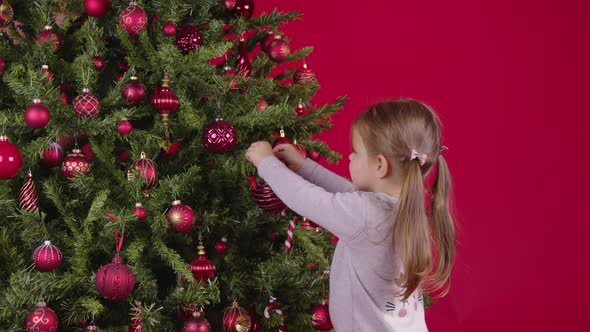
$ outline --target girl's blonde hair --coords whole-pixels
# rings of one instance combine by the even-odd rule
[[[396,282],[403,289],[399,295],[405,300],[420,286],[427,292],[443,289],[439,297],[445,296],[449,292],[451,271],[455,255],[455,226],[449,207],[449,198],[452,192],[450,172],[442,155],[441,136],[441,124],[437,115],[427,106],[415,100],[402,98],[384,101],[371,106],[355,119],[352,128],[361,136],[370,158],[381,154],[392,163],[394,172],[398,172],[403,181],[397,209],[394,209],[393,244],[403,263],[404,271]],[[425,202],[424,179],[436,162],[437,169],[432,190],[431,204],[428,212]],[[413,148],[421,155],[427,154],[422,166],[420,159],[411,159]],[[430,245],[436,247],[434,253]],[[436,259],[436,265],[431,264]]]

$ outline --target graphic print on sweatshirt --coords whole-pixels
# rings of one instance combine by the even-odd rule
[[[384,306],[385,313],[384,314],[384,320],[392,327],[397,327],[410,326],[413,324],[419,310],[423,309],[423,294],[421,290],[417,291],[405,301],[401,301],[400,299],[392,299],[391,301],[387,301]]]

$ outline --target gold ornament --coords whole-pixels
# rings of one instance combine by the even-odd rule
[[[3,29],[7,27],[12,21],[14,16],[13,10],[11,6],[8,2],[4,0],[0,5],[0,27]]]

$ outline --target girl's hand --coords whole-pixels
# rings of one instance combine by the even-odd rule
[[[288,168],[292,170],[293,172],[298,173],[304,163],[306,158],[298,152],[296,148],[291,144],[278,144],[273,150],[275,156],[286,164]]]
[[[248,149],[246,154],[246,158],[253,164],[257,167],[260,161],[269,156],[274,156],[271,144],[265,141],[258,141],[251,144],[251,145]]]

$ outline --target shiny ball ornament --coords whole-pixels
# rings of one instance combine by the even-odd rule
[[[56,142],[52,142],[48,147],[44,149],[39,161],[42,166],[50,168],[61,166],[64,158],[64,152],[62,146]]]
[[[209,151],[213,153],[227,153],[233,150],[237,142],[237,135],[235,127],[230,123],[220,118],[216,118],[215,121],[206,126],[203,132],[203,139],[202,139],[204,147]]]
[[[165,215],[171,227],[174,231],[182,233],[186,233],[190,231],[193,225],[195,219],[195,215],[193,210],[188,205],[182,204],[180,200],[175,200],[172,204],[172,206]]]
[[[239,49],[238,54],[236,60],[236,69],[241,76],[250,77],[252,72],[252,66],[249,59],[249,55],[247,50],[243,39],[241,39],[239,45]]]
[[[307,115],[310,113],[309,111],[302,102],[299,102],[295,110],[295,117],[299,117]]]
[[[110,1],[108,0],[84,0],[83,5],[84,5],[84,9],[88,16],[97,17],[101,17],[105,15],[108,11],[110,8]]]
[[[125,84],[122,89],[122,96],[123,100],[125,100],[127,104],[132,105],[137,105],[142,103],[146,100],[147,94],[147,88],[144,84],[139,81],[137,77],[133,76],[129,79],[131,80]]]
[[[216,267],[213,261],[207,258],[204,248],[203,244],[201,241],[197,247],[198,251],[198,255],[189,265],[192,272],[193,276],[197,281],[201,282],[205,282],[209,279],[214,278],[216,274]]]
[[[309,154],[309,158],[313,160],[314,161],[318,162],[321,156],[321,155],[318,151],[312,150]]]
[[[187,319],[184,323],[183,327],[182,332],[211,332],[211,327],[208,321],[199,312],[195,312],[194,315]]]
[[[22,186],[19,195],[19,208],[24,211],[33,212],[37,210],[39,203],[39,199],[38,192],[32,177],[32,173],[29,171],[27,174],[25,181]]]
[[[261,179],[259,184],[253,176],[249,176],[250,185],[252,190],[251,193],[253,199],[260,209],[268,213],[275,214],[279,214],[287,208],[287,207],[273,191],[269,185],[265,181]]]
[[[128,7],[121,12],[119,16],[119,24],[122,30],[123,30],[132,36],[134,36],[142,32],[147,28],[147,24],[148,20],[146,12],[142,8],[138,6],[137,2],[131,2]]]
[[[97,71],[101,71],[103,70],[105,65],[105,61],[103,57],[96,55],[98,56],[93,56],[91,59],[94,66],[94,69]]]
[[[169,114],[177,110],[179,106],[179,100],[177,95],[172,91],[171,91],[169,86],[170,78],[167,74],[165,74],[160,88],[156,87],[154,88],[154,92],[151,101],[152,106],[166,119]]]
[[[236,0],[223,0],[222,2],[225,9],[230,11],[234,9],[236,5]]]
[[[91,94],[90,93],[88,88],[83,88],[83,93],[74,99],[72,105],[74,111],[79,118],[84,119],[94,119],[99,114],[101,107],[98,98]]]
[[[181,28],[177,33],[175,43],[176,47],[185,55],[192,50],[199,46],[203,45],[203,36],[197,27],[191,24],[184,24]]]
[[[74,178],[77,174],[84,175],[89,174],[91,170],[91,166],[89,162],[84,154],[80,149],[73,149],[71,153],[66,157],[64,159],[62,163],[62,172],[66,177],[70,179]]]
[[[144,182],[143,189],[144,191],[148,191],[154,187],[155,187],[158,181],[157,174],[157,164],[152,160],[147,158],[144,152],[141,152],[140,159],[133,162],[130,166],[127,175],[129,181],[134,181],[134,175],[133,173],[134,169],[138,169],[140,172],[140,176]]]
[[[22,166],[23,160],[22,155],[17,147],[9,141],[7,136],[3,135],[0,135],[0,179],[9,179],[17,175],[20,170]]]
[[[293,80],[295,84],[300,84],[304,85],[309,84],[313,82],[315,78],[315,74],[308,68],[307,64],[304,63],[302,67],[303,68],[300,68],[295,72]]]
[[[4,0],[0,0],[0,28],[3,29],[7,27],[12,21],[14,17],[14,13],[12,8],[8,1]]]
[[[249,332],[251,327],[251,320],[249,315],[247,311],[238,305],[238,303],[234,301],[231,307],[226,308],[223,313],[223,332]]]
[[[111,263],[103,266],[97,271],[94,280],[96,290],[106,299],[111,301],[121,299],[127,298],[134,288],[135,282],[134,272],[125,264],[120,256],[114,256]]]
[[[252,0],[236,0],[234,8],[234,12],[238,15],[244,17],[242,18],[248,19],[252,17],[254,10],[254,1]]]
[[[124,118],[119,122],[118,127],[118,133],[123,136],[127,136],[127,135],[131,134],[131,133],[133,129],[131,122],[126,118]]]
[[[290,55],[290,49],[288,43],[279,36],[275,36],[275,39],[269,43],[266,53],[271,60],[275,62],[280,63],[284,62]]]
[[[46,302],[40,302],[37,304],[37,308],[29,313],[26,318],[26,332],[57,332],[59,320],[56,314],[53,310],[46,306]]]
[[[176,27],[173,21],[172,20],[168,20],[163,26],[162,28],[162,32],[165,36],[170,37],[176,36]]]
[[[40,99],[34,99],[32,104],[27,107],[24,113],[24,120],[28,127],[34,129],[40,129],[45,127],[49,123],[50,119],[50,114],[49,110],[46,106],[42,104]]]
[[[52,245],[50,241],[44,241],[44,244],[40,246],[35,249],[32,255],[32,259],[35,266],[38,271],[43,272],[50,272],[56,269],[61,265],[62,259],[62,255],[60,250],[56,246]]]
[[[222,239],[218,242],[216,243],[215,247],[215,251],[219,254],[224,254],[227,252],[228,248],[228,241],[226,237],[222,237]]]
[[[329,331],[333,329],[332,323],[330,319],[329,310],[328,304],[326,300],[322,300],[321,303],[313,307],[311,311],[311,322],[314,329],[321,331]]]
[[[136,203],[133,212],[136,217],[137,221],[143,221],[147,216],[147,210],[143,207],[141,203],[137,202],[139,203]]]
[[[233,92],[238,90],[238,82],[232,77],[236,77],[236,72],[232,70],[232,68],[228,66],[226,66],[222,69],[224,69],[222,76],[228,78],[229,83],[229,92]]]
[[[63,45],[63,40],[59,34],[53,30],[52,26],[48,25],[44,27],[44,30],[40,32],[37,36],[37,44],[41,45],[45,43],[49,43],[53,51],[59,51]]]

